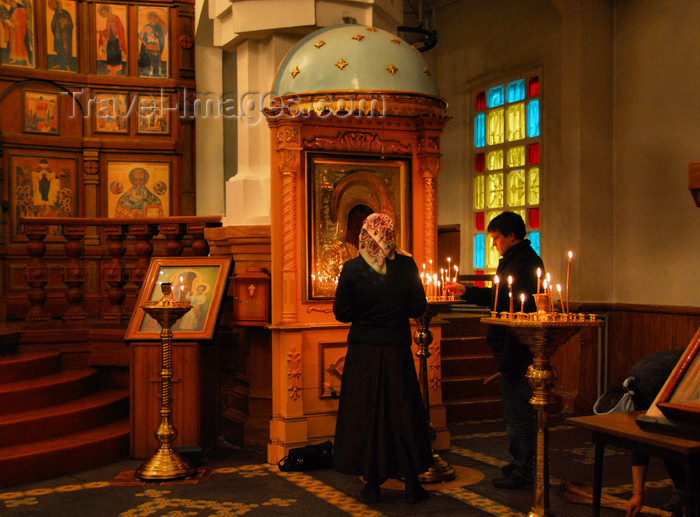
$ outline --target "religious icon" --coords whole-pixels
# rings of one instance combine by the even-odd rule
[[[59,104],[58,94],[44,92],[24,91],[24,108],[23,129],[25,132],[38,133],[43,133],[55,135],[59,134],[58,118]]]
[[[170,128],[169,98],[167,96],[151,95],[139,95],[138,99],[137,124],[137,132],[141,134],[169,134]]]
[[[3,0],[0,4],[0,63],[8,65],[33,68],[35,63],[34,30],[35,24],[31,0]]]
[[[138,6],[137,11],[139,53],[138,58],[139,77],[168,77],[168,60],[169,56],[168,35],[169,31],[168,24],[168,9],[150,6]]]
[[[58,70],[77,71],[78,67],[77,51],[76,16],[76,2],[71,0],[48,0],[48,8],[46,12],[47,36],[47,54],[48,68]]]
[[[106,75],[125,75],[127,71],[127,32],[125,22],[127,18],[127,6],[118,4],[96,4],[96,22],[97,32],[96,37],[97,59],[97,74]]]
[[[228,279],[231,262],[230,258],[208,257],[170,257],[152,259],[125,335],[127,341],[135,339],[158,339],[161,328],[157,321],[144,312],[142,306],[145,301],[157,301],[163,296],[160,287],[161,283],[172,283],[172,295],[175,301],[189,301],[193,307],[172,326],[173,339],[210,339],[213,333]]]
[[[374,211],[390,214],[396,223],[397,245],[408,251],[410,247],[410,195],[407,178],[409,173],[408,164],[403,161],[356,160],[318,155],[311,157],[309,169],[308,196],[310,207],[309,235],[308,294],[309,299],[325,299],[334,297],[337,281],[344,262],[357,256],[359,236],[364,219]]]
[[[94,100],[95,132],[120,133],[128,133],[128,121],[127,116],[128,112],[127,101],[127,94],[111,93],[100,93],[95,95]]]
[[[13,184],[13,196],[14,228],[16,236],[21,234],[20,217],[70,217],[75,215],[76,203],[74,192],[77,166],[75,158],[64,158],[48,156],[33,156],[13,155],[10,161],[10,170],[14,173]]]
[[[169,216],[170,164],[166,162],[120,162],[112,161],[108,163],[107,179],[108,191],[108,211],[109,217],[119,218],[164,217]]]

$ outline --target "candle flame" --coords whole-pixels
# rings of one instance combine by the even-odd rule
[[[569,251],[568,254],[569,260],[572,260],[573,256],[573,252],[571,251]]]
[[[556,288],[559,293],[561,293],[561,291],[562,289],[560,284],[558,284],[557,283]]]
[[[525,298],[525,294],[523,293],[522,292],[520,296],[521,302],[524,302]]]
[[[548,283],[551,283],[551,277],[549,273],[546,274],[546,279]]]
[[[513,282],[513,277],[509,275],[508,278],[508,283],[510,286]]]
[[[541,272],[542,274],[541,268],[538,267],[537,270],[537,277],[538,279],[541,278]]]
[[[494,283],[497,284],[499,284],[500,280],[498,275],[495,275],[494,279]]]

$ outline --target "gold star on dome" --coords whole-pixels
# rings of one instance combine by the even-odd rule
[[[372,32],[376,32],[377,30],[376,28],[370,27],[366,27],[365,31],[366,30]]]
[[[398,70],[392,63],[385,68],[393,75],[395,75]]]
[[[320,48],[326,44],[323,40],[319,40],[318,42],[314,44],[315,47],[320,49]]]
[[[300,72],[299,67],[298,69],[298,65],[291,73],[292,77],[295,78]]]
[[[424,68],[424,72],[428,78],[431,78],[431,74],[427,67],[427,66]]]
[[[341,59],[334,65],[336,66],[341,70],[343,70],[344,67],[348,65],[348,64],[343,58],[339,58]]]
[[[364,37],[364,36],[357,34],[356,34],[350,38],[359,41],[361,41]]]
[[[400,40],[399,40],[396,38],[392,37],[390,41],[395,44],[398,45],[400,45]]]

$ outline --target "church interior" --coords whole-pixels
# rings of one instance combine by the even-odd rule
[[[700,242],[700,164],[697,47],[700,4],[663,0],[191,0],[100,3],[82,0],[0,0],[0,494],[0,515],[145,515],[151,504],[163,515],[281,514],[380,515],[588,515],[600,497],[603,515],[621,515],[633,489],[628,447],[659,448],[648,472],[647,515],[675,515],[662,508],[673,488],[661,459],[673,447],[691,473],[686,515],[698,515],[700,443],[694,441],[700,419],[700,289]],[[358,222],[374,211],[394,217],[397,242],[418,264],[430,302],[426,317],[413,321],[415,362],[439,466],[424,478],[432,497],[417,505],[402,502],[399,481],[390,479],[387,498],[373,506],[358,501],[362,483],[327,469],[284,473],[277,465],[291,450],[333,439],[348,327],[333,317],[333,297],[342,263],[357,254]],[[536,481],[531,490],[497,490],[490,483],[509,456],[494,359],[485,337],[495,309],[449,300],[440,287],[452,278],[475,286],[495,287],[499,256],[489,239],[488,223],[504,210],[518,213],[526,223],[527,237],[544,262],[555,321],[504,323],[538,327],[532,385],[538,432]],[[660,394],[653,425],[635,438],[601,419],[587,421],[597,400],[624,381],[639,359],[678,348],[685,351]],[[522,308],[521,293],[510,293],[517,309]]]

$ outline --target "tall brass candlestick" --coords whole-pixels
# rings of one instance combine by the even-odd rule
[[[529,368],[527,374],[528,381],[532,389],[530,403],[536,413],[535,464],[532,506],[527,517],[551,517],[549,495],[549,454],[548,411],[554,403],[552,391],[558,380],[558,373],[551,363],[551,357],[558,348],[565,343],[583,327],[599,327],[603,322],[595,319],[584,321],[541,321],[492,318],[481,318],[481,323],[506,326],[510,332],[529,348],[533,355],[533,363]]]
[[[156,453],[136,470],[135,476],[143,480],[169,480],[189,477],[196,473],[196,469],[189,465],[187,461],[178,454],[170,444],[177,438],[177,432],[171,421],[172,412],[171,405],[171,391],[170,380],[172,376],[171,356],[172,326],[193,307],[189,301],[175,301],[172,296],[172,283],[162,283],[161,288],[164,296],[161,300],[145,302],[140,306],[144,311],[159,322],[162,328],[160,335],[162,347],[161,392],[161,419],[159,427],[154,434],[161,444]]]
[[[414,335],[413,340],[418,347],[417,355],[419,359],[419,370],[418,379],[423,403],[425,407],[427,423],[432,442],[436,439],[437,434],[431,421],[430,410],[428,368],[427,361],[431,354],[429,347],[433,340],[433,335],[430,329],[430,322],[436,314],[449,310],[450,302],[446,301],[429,302],[423,315],[416,320],[418,327]],[[441,482],[454,479],[456,475],[455,470],[439,456],[440,455],[433,450],[433,464],[428,471],[419,476],[420,482],[427,483]]]

